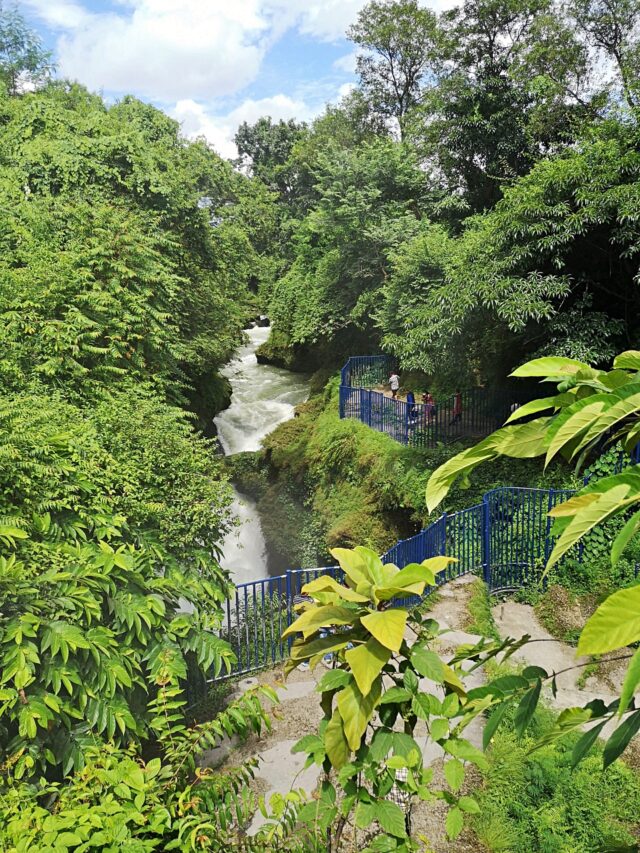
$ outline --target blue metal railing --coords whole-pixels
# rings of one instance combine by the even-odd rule
[[[356,356],[349,359],[341,371],[341,385],[354,388],[359,387],[369,388],[384,384],[390,375],[395,365],[395,359],[387,355],[375,355],[373,356]]]
[[[400,541],[382,556],[383,561],[401,567],[440,555],[453,556],[457,560],[438,576],[438,587],[458,576],[474,573],[483,577],[492,593],[516,589],[539,577],[553,546],[549,510],[572,494],[572,490],[551,490],[511,487],[503,487],[486,492],[481,503],[454,513],[445,514],[414,536]],[[341,570],[335,566],[287,571],[284,575],[239,584],[226,604],[220,635],[231,644],[238,659],[230,675],[248,674],[287,659],[290,643],[282,638],[282,633],[295,618],[294,606],[305,584],[324,573],[343,581]],[[419,604],[417,597],[406,603]]]
[[[525,402],[530,397],[525,392],[478,388],[469,389],[438,401],[433,405],[418,403],[411,404],[403,400],[390,398],[375,387],[386,384],[394,362],[388,356],[360,356],[350,358],[342,369],[339,402],[340,419],[355,418],[373,429],[385,433],[400,443],[418,447],[432,447],[468,436],[482,437],[488,435],[504,423],[513,404]]]

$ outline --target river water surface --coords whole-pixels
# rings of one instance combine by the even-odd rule
[[[264,437],[281,423],[293,417],[295,406],[308,397],[308,377],[279,368],[258,364],[255,353],[257,348],[268,339],[270,328],[255,327],[246,331],[250,341],[238,349],[235,358],[221,371],[229,380],[232,387],[231,406],[214,418],[220,443],[225,455],[259,450]],[[240,518],[241,526],[224,539],[221,565],[229,570],[236,583],[267,577],[269,573],[267,550],[255,501],[241,495],[236,490],[233,511]]]

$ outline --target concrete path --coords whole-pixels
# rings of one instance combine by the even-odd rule
[[[315,672],[295,671],[284,684],[281,671],[275,670],[238,684],[238,693],[261,681],[275,687],[281,703],[274,719],[272,731],[259,739],[252,738],[244,745],[232,740],[202,756],[202,764],[218,767],[223,762],[237,763],[252,754],[259,758],[259,766],[256,772],[256,791],[264,796],[267,802],[273,794],[301,788],[311,794],[318,784],[321,769],[315,765],[304,770],[304,755],[291,753],[291,748],[302,735],[316,732],[322,716],[316,685],[325,670],[321,664]],[[555,700],[547,690],[545,700],[559,709],[583,704],[596,697],[611,701],[615,694],[600,683],[588,682],[588,689],[580,689],[578,682],[581,671],[563,672],[583,660],[576,660],[574,648],[554,639],[539,623],[531,607],[506,600],[491,610],[501,636],[518,638],[527,633],[535,640],[517,652],[511,660],[524,665],[538,665],[550,672],[561,673],[557,680],[559,691]],[[454,580],[441,589],[428,614],[446,631],[439,639],[439,650],[446,656],[462,644],[474,644],[481,638],[464,630],[469,621],[467,603],[476,578],[467,576]],[[430,838],[434,853],[457,853],[478,848],[466,846],[464,835],[452,845],[446,838],[444,830],[444,812],[440,815],[437,806],[419,804],[415,809],[415,824]],[[425,725],[421,723],[416,730],[416,739],[423,749],[424,762],[434,767],[436,781],[442,780],[443,750],[428,739]],[[477,746],[481,747],[484,719],[479,717],[465,730],[465,737]],[[465,679],[468,688],[479,686],[485,681],[482,670],[476,670]],[[254,834],[265,822],[258,811],[247,832]],[[425,680],[424,688],[434,692],[434,684]]]

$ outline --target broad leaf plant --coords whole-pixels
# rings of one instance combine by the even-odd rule
[[[437,575],[455,561],[443,556],[402,567],[384,563],[372,550],[359,546],[352,550],[336,549],[331,552],[339,563],[343,581],[326,574],[310,582],[301,591],[310,599],[298,606],[300,615],[284,633],[295,637],[287,667],[289,672],[305,661],[315,668],[325,656],[332,655],[332,667],[318,682],[324,718],[317,734],[304,736],[293,749],[307,754],[307,767],[316,762],[325,771],[318,799],[303,807],[299,818],[313,824],[329,852],[341,850],[345,835],[361,837],[363,851],[411,851],[424,848],[411,836],[408,815],[411,802],[443,800],[449,808],[445,826],[451,839],[463,829],[464,816],[479,811],[475,800],[461,791],[467,763],[485,767],[484,752],[463,736],[466,726],[494,701],[481,690],[465,690],[464,673],[478,666],[481,660],[505,650],[505,645],[484,640],[474,647],[462,647],[446,661],[437,650],[442,630],[436,621],[422,615],[418,606],[426,591],[437,585]],[[422,758],[428,740],[439,746],[444,757],[445,788],[434,785],[433,770]]]
[[[575,359],[552,357],[535,359],[514,370],[513,377],[528,379],[537,378],[551,389],[546,396],[527,403],[512,413],[506,425],[473,447],[452,458],[434,472],[427,486],[427,503],[431,512],[442,503],[453,483],[460,477],[466,478],[477,465],[503,456],[518,458],[544,457],[545,467],[559,455],[580,471],[587,461],[618,442],[629,455],[640,442],[640,351],[626,351],[616,357],[610,371],[597,369]],[[629,662],[618,700],[608,704],[600,699],[562,712],[547,741],[579,728],[589,726],[574,748],[574,764],[586,756],[609,721],[618,723],[603,749],[605,767],[623,753],[633,737],[640,731],[640,709],[636,703],[640,679],[640,583],[614,592],[600,605],[582,629],[577,648],[577,655],[597,655],[612,653]],[[621,472],[588,482],[578,493],[549,512],[553,522],[551,533],[555,541],[547,565],[547,570],[569,555],[586,535],[611,518],[620,517],[624,524],[611,543],[611,561],[614,566],[640,529],[640,465],[628,465]],[[555,685],[554,675],[542,674],[541,678],[550,678]]]

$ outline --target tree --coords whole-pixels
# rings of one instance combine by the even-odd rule
[[[461,362],[486,381],[500,382],[524,354],[543,352],[583,357],[603,365],[621,344],[633,344],[640,331],[637,321],[640,302],[636,281],[639,233],[635,223],[640,197],[640,162],[637,151],[637,128],[613,123],[604,125],[564,153],[537,163],[531,171],[510,186],[491,212],[467,219],[461,234],[453,239],[443,228],[421,222],[419,235],[402,243],[393,254],[377,318],[386,346],[399,356],[407,367],[437,372],[446,371]]]
[[[635,0],[571,0],[569,6],[579,27],[584,31],[588,39],[605,58],[614,63],[614,83],[616,78],[628,106],[636,110],[640,105],[640,77],[638,71],[640,64],[640,10]]]
[[[294,343],[314,344],[323,340],[343,347],[357,328],[364,330],[365,339],[371,335],[371,312],[377,305],[380,288],[387,274],[389,254],[417,228],[422,211],[430,199],[425,190],[426,178],[407,147],[388,139],[380,139],[349,150],[334,150],[319,158],[316,170],[316,191],[320,200],[298,229],[295,240],[295,259],[289,271],[275,285],[270,310],[275,329],[287,333]]]
[[[536,160],[571,137],[580,121],[593,115],[587,73],[588,58],[586,49],[575,36],[572,25],[550,0],[512,0],[506,3],[496,3],[491,0],[468,0],[439,17],[441,60],[436,84],[426,91],[420,109],[410,122],[410,134],[426,159],[435,162],[450,192],[463,195],[469,213],[490,209],[500,197],[502,185],[527,172]]]
[[[44,50],[41,39],[26,24],[22,16],[15,7],[7,9],[0,2],[0,77],[5,83],[10,94],[15,95],[26,89],[36,86],[48,78],[52,72],[51,53]]]
[[[235,136],[235,141],[240,157],[240,162],[250,173],[264,182],[271,190],[279,193],[285,202],[291,202],[296,192],[296,177],[289,160],[294,145],[305,135],[307,127],[305,123],[298,123],[291,119],[287,121],[280,120],[276,123],[268,116],[260,118],[254,125],[249,125],[246,121],[241,124]]]
[[[403,138],[406,116],[421,101],[423,84],[428,80],[430,69],[436,58],[438,42],[437,37],[436,17],[433,12],[420,6],[416,0],[398,0],[391,2],[384,0],[372,0],[360,12],[356,23],[348,29],[347,35],[362,51],[357,58],[357,69],[360,80],[360,86],[372,112],[397,121],[401,138]]]

